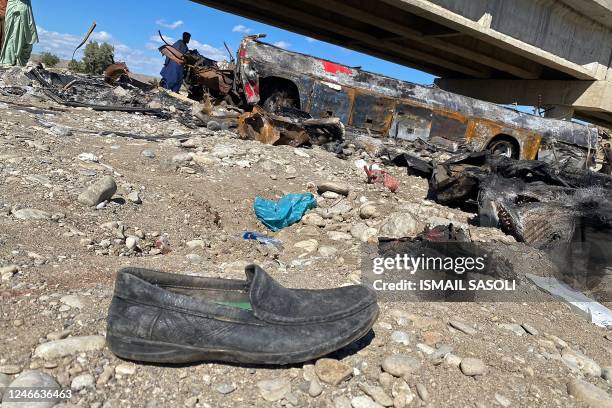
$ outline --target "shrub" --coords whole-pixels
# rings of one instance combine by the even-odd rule
[[[55,55],[49,52],[44,52],[41,56],[41,62],[47,67],[53,67],[57,65],[60,61],[60,59]]]
[[[99,75],[103,73],[108,66],[114,63],[114,47],[107,43],[98,44],[97,42],[90,42],[85,49],[82,63],[83,65],[83,69],[85,73]]]

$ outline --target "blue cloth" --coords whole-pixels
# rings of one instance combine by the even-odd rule
[[[283,197],[277,202],[265,199],[261,197],[256,197],[254,204],[254,210],[257,217],[266,227],[273,231],[277,231],[301,220],[307,210],[316,208],[317,204],[314,196],[310,193],[293,193]]]
[[[184,78],[184,70],[183,66],[167,58],[166,59],[164,66],[160,73],[162,77],[161,85],[165,88],[177,93],[180,89]],[[179,40],[171,46],[184,54],[188,51],[188,47],[182,40]]]

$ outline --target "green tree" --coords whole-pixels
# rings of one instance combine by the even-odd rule
[[[103,73],[108,66],[114,63],[114,47],[107,43],[98,44],[97,42],[90,42],[86,47],[84,51],[84,55],[82,63],[83,65],[83,69],[85,73],[99,75]]]
[[[59,62],[59,58],[55,55],[49,52],[44,52],[41,56],[41,62],[47,67],[52,67],[56,66]]]
[[[68,65],[68,69],[73,72],[79,73],[83,73],[84,71],[84,66],[82,62],[78,61],[77,61],[73,59],[73,60],[70,61]]]

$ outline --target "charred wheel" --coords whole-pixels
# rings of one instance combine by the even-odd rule
[[[504,156],[510,158],[519,159],[520,153],[520,147],[518,143],[515,139],[510,136],[504,135],[498,135],[487,145],[487,149],[494,155]]]

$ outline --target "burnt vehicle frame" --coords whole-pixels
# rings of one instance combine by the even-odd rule
[[[502,106],[445,91],[433,86],[423,86],[373,73],[312,56],[286,50],[260,41],[263,35],[244,37],[237,52],[237,59],[230,64],[233,68],[226,75],[232,78],[233,101],[245,108],[259,104],[269,111],[285,108],[297,108],[307,112],[315,118],[338,117],[346,127],[380,137],[411,141],[422,139],[452,150],[462,146],[474,151],[490,150],[495,153],[518,159],[536,160],[541,149],[549,152],[546,156],[556,161],[565,151],[577,155],[575,167],[586,167],[588,154],[596,150],[599,136],[597,128],[576,123],[532,115]],[[164,55],[169,56],[168,45],[159,49]],[[221,74],[221,69],[212,67],[202,71],[215,70]],[[186,62],[178,58],[179,63]]]

